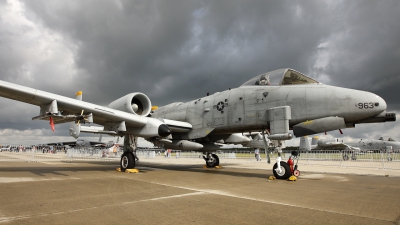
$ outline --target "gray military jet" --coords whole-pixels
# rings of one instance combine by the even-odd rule
[[[52,143],[48,143],[45,145],[50,145],[65,146],[65,145],[77,147],[100,147],[109,148],[115,144],[113,141],[104,142],[100,141],[92,141],[85,139],[78,138],[76,141],[58,142]]]
[[[6,82],[0,80],[0,96],[40,106],[40,114],[32,119],[49,120],[53,130],[54,124],[74,121],[69,130],[71,136],[77,138],[81,132],[102,133],[118,136],[124,136],[124,150],[120,163],[122,171],[136,166],[134,151],[137,145],[137,137],[143,137],[159,146],[176,149],[201,151],[206,153],[204,157],[208,166],[215,166],[219,164],[218,156],[212,153],[215,148],[215,142],[222,139],[226,143],[242,143],[248,138],[233,133],[269,132],[268,139],[282,141],[291,139],[293,135],[288,130],[292,129],[295,136],[302,136],[351,127],[363,123],[376,123],[390,121],[395,121],[395,113],[386,113],[387,104],[383,99],[375,94],[368,92],[326,85],[292,69],[281,69],[253,77],[239,87],[201,97],[185,103],[177,102],[156,109],[152,107],[150,99],[144,93],[132,93],[115,100],[106,107]],[[278,157],[273,172],[278,179],[287,179],[291,174],[290,167]],[[94,123],[104,126],[96,129],[85,128],[81,123]],[[279,155],[282,150],[278,149]]]
[[[374,151],[374,150],[385,151],[388,149],[391,149],[391,151],[398,152],[400,151],[400,143],[390,139],[386,141],[382,138],[378,139],[361,139],[357,141],[347,142],[340,141],[339,139],[324,139],[318,140],[318,137],[313,137],[312,142],[314,143],[309,144],[308,137],[301,137],[300,142],[300,150],[353,150],[357,152]]]

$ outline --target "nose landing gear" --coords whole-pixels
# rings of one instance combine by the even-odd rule
[[[300,176],[300,172],[298,169],[298,163],[299,155],[297,151],[292,151],[291,155],[288,160],[287,162],[281,162],[281,158],[280,153],[278,153],[277,162],[274,166],[273,169],[274,176],[278,179],[285,179],[294,180],[298,179],[296,177]],[[296,160],[296,163],[294,163],[294,160]]]
[[[203,154],[203,158],[206,162],[206,166],[209,168],[212,168],[218,166],[219,166],[219,157],[215,154],[207,153],[205,157]]]

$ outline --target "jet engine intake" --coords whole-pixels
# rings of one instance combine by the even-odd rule
[[[110,107],[110,108],[126,112],[145,117],[149,115],[151,111],[151,107],[152,107],[150,99],[144,94],[139,92],[134,92],[136,93],[131,93],[116,100],[112,102],[107,106]]]

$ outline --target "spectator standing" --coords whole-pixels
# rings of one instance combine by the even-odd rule
[[[255,157],[257,161],[261,161],[259,149],[257,148],[256,147],[254,151],[255,153]]]

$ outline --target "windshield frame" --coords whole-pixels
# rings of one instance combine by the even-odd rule
[[[317,84],[322,84],[322,83],[295,70],[288,68],[284,69],[280,69],[265,73],[252,78],[241,85],[242,86],[282,86],[294,85]]]

